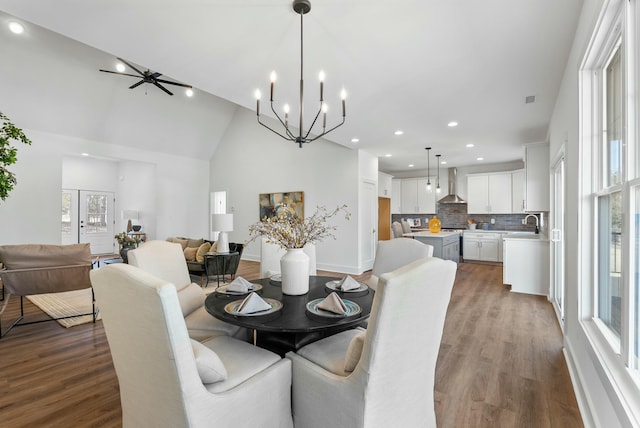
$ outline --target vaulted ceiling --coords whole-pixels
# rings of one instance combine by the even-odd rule
[[[487,164],[521,159],[521,144],[544,141],[583,0],[393,0],[315,0],[304,20],[305,116],[310,118],[318,105],[318,71],[326,72],[325,97],[329,105],[328,125],[339,121],[339,91],[344,87],[347,92],[347,123],[327,137],[333,142],[350,147],[365,149],[380,157],[380,169],[391,173],[408,169],[408,163],[424,169],[427,163],[425,147],[430,146],[451,166],[472,165],[482,156]],[[275,98],[279,109],[287,101],[296,119],[300,68],[300,17],[291,10],[291,0],[155,0],[55,0],[0,0],[0,10],[21,20],[28,27],[31,22],[59,34],[38,41],[39,48],[56,58],[62,70],[86,70],[80,77],[34,69],[31,73],[12,72],[5,55],[0,71],[17,80],[42,79],[53,85],[93,88],[84,92],[85,101],[106,104],[104,113],[113,123],[144,110],[140,119],[154,125],[154,111],[140,108],[140,97],[125,89],[135,81],[99,72],[99,68],[113,67],[117,56],[197,88],[194,98],[169,97],[152,86],[144,89],[157,109],[170,109],[177,123],[184,117],[184,148],[186,155],[209,153],[212,145],[221,136],[236,105],[255,109],[254,89],[268,93],[270,71],[278,71]],[[196,130],[185,124],[192,115],[201,116],[205,125]],[[170,152],[176,141],[155,141],[158,150]],[[107,142],[117,137],[117,129],[103,129],[99,132]],[[69,45],[60,34],[83,43]],[[100,123],[82,123],[88,128],[99,129]],[[535,96],[535,103],[524,103],[527,96]],[[451,120],[460,123],[457,127],[446,126]],[[13,54],[27,48],[26,41]],[[12,17],[2,14],[3,24]]]

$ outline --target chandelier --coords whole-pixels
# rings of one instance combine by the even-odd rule
[[[345,99],[347,94],[343,88],[341,92],[342,114],[342,122],[335,126],[327,130],[326,126],[328,105],[324,102],[324,72],[321,71],[319,75],[320,85],[320,105],[311,125],[306,132],[304,131],[303,116],[303,98],[304,90],[303,67],[303,16],[311,10],[311,4],[309,0],[294,0],[292,6],[294,11],[300,15],[300,44],[301,48],[300,53],[300,83],[299,106],[299,119],[298,136],[295,135],[289,126],[289,113],[290,109],[288,104],[283,105],[284,119],[278,114],[274,108],[274,90],[276,78],[275,72],[271,72],[270,93],[270,106],[271,110],[283,127],[283,132],[277,131],[261,121],[260,112],[260,104],[261,92],[257,89],[255,94],[257,101],[256,110],[258,123],[286,140],[297,143],[301,149],[303,144],[312,142],[319,138],[324,136],[344,124],[346,113]],[[322,131],[314,136],[310,137],[311,132],[318,120],[322,112]]]

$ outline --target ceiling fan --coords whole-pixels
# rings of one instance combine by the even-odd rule
[[[148,69],[143,72],[128,62],[120,58],[116,58],[121,62],[137,72],[139,75],[124,73],[124,72],[105,70],[101,69],[98,71],[109,73],[133,77],[140,78],[142,79],[128,88],[133,89],[144,83],[150,83],[158,87],[169,95],[173,95],[173,93],[164,87],[161,83],[179,86],[192,89],[191,85],[174,82],[159,78],[162,74],[158,72],[152,72]]]

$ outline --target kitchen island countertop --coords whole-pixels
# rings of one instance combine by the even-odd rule
[[[440,232],[436,233],[432,233],[429,231],[422,231],[406,233],[403,234],[404,237],[415,238],[415,237],[438,238],[443,238],[455,235],[460,235],[460,231],[445,231],[441,230]]]

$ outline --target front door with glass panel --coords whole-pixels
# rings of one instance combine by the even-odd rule
[[[62,193],[62,244],[81,243],[90,243],[92,254],[114,254],[114,192],[109,192],[74,190],[64,189]]]

